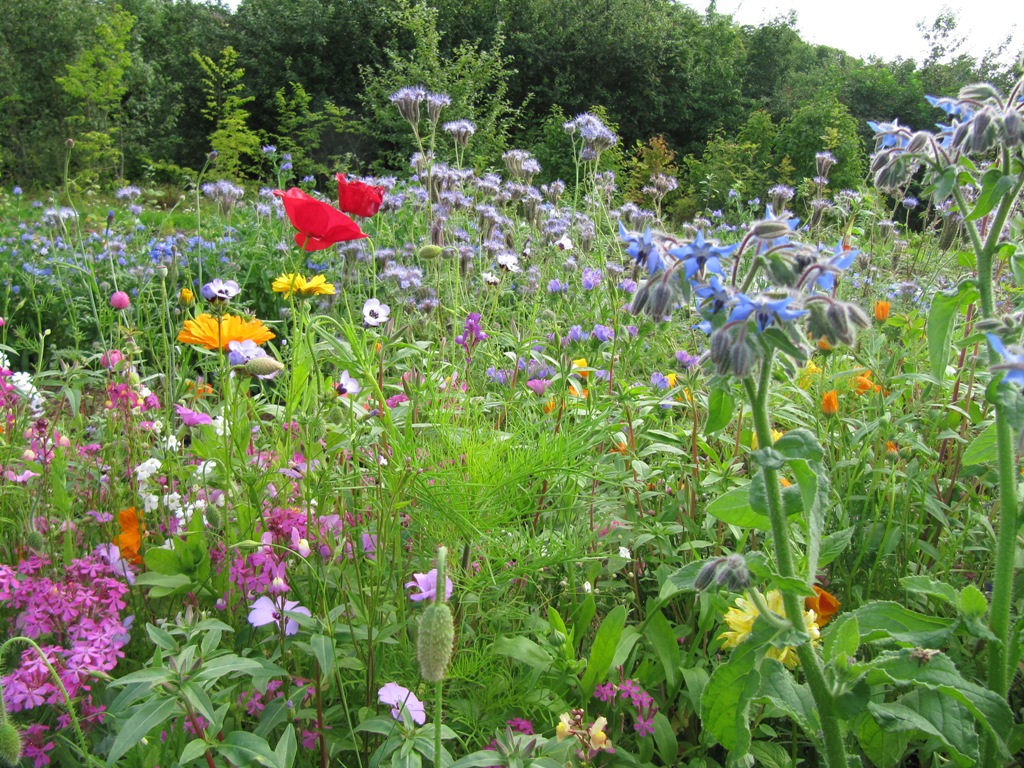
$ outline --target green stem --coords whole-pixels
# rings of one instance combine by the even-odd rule
[[[809,637],[795,648],[821,720],[824,739],[824,754],[827,768],[847,768],[846,750],[839,720],[835,712],[833,698],[826,681],[821,661],[811,645]],[[783,578],[798,577],[791,546],[787,518],[783,509],[781,487],[777,470],[763,465],[762,470],[767,492],[768,512],[770,517],[778,570]],[[773,353],[767,353],[762,363],[760,379],[756,385],[751,377],[744,378],[743,383],[750,401],[752,418],[760,446],[767,448],[773,444],[767,402],[770,387]],[[787,618],[797,632],[806,635],[803,603],[799,596],[784,589],[783,602]]]

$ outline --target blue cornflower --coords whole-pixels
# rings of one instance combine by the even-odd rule
[[[1004,381],[1014,384],[1019,387],[1024,387],[1024,353],[1014,346],[1015,352],[1008,349],[1000,338],[993,334],[985,334],[992,349],[1003,358],[1003,362],[991,366],[991,371],[1005,371]]]
[[[859,253],[859,249],[844,250],[842,240],[833,249],[833,256],[829,259],[816,265],[812,269],[817,270],[823,273],[815,280],[816,285],[823,290],[832,290],[835,284],[835,275],[850,267]]]
[[[741,322],[748,319],[753,315],[755,319],[758,333],[762,332],[774,322],[784,323],[806,314],[806,310],[797,310],[787,309],[793,297],[788,296],[781,299],[771,300],[763,296],[752,298],[742,294],[737,295],[737,304],[732,310],[729,316],[729,322]]]
[[[657,247],[654,243],[651,227],[647,227],[642,236],[631,233],[625,229],[624,225],[619,221],[620,238],[628,244],[626,251],[638,265],[645,265],[650,275],[666,267]]]
[[[721,264],[721,258],[729,256],[739,245],[733,244],[729,246],[718,246],[704,239],[703,231],[698,231],[696,238],[693,242],[678,248],[671,249],[668,253],[683,262],[686,278],[691,279],[696,275],[702,280],[706,272],[715,273],[724,277],[725,273]]]

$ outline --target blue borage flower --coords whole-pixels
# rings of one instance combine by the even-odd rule
[[[911,132],[908,127],[899,125],[897,118],[890,122],[881,122],[867,121],[868,125],[876,135],[876,151],[884,148],[897,147],[903,148],[907,146]]]
[[[758,333],[764,332],[773,322],[781,324],[795,319],[807,313],[805,309],[789,309],[788,306],[794,298],[789,296],[780,299],[772,300],[765,296],[760,296],[753,298],[741,293],[736,296],[736,305],[731,311],[728,319],[729,323],[747,321],[752,315],[755,320]]]
[[[791,232],[796,230],[800,222],[800,219],[792,216],[789,212],[784,211],[779,215],[775,215],[773,204],[767,204],[764,221],[785,221]],[[757,238],[759,245],[758,252],[762,252],[777,247],[789,244],[789,236],[783,236],[781,237],[768,239],[764,238]]]
[[[666,266],[657,246],[653,243],[653,234],[651,228],[647,227],[642,236],[627,231],[620,220],[619,225],[620,237],[627,245],[626,251],[639,266],[646,266],[649,274],[653,274],[658,271],[664,269]]]
[[[948,115],[958,118],[962,121],[970,120],[973,117],[975,110],[967,104],[957,99],[946,97],[938,97],[930,95],[925,95],[926,102],[939,109]]]
[[[725,273],[721,264],[721,259],[728,256],[738,247],[739,243],[726,246],[718,246],[712,241],[706,241],[702,231],[698,231],[695,240],[686,245],[669,250],[669,254],[682,262],[685,271],[685,275],[688,280],[693,278],[704,279],[705,274],[709,272],[725,277]]]
[[[1004,361],[991,366],[991,370],[995,372],[1001,371],[1005,372],[1004,381],[1024,388],[1024,353],[1017,348],[1018,351],[1012,351],[1006,347],[1002,340],[996,335],[990,333],[985,335],[992,348]]]
[[[715,315],[731,305],[734,300],[734,291],[729,287],[723,284],[717,275],[711,275],[708,284],[699,286],[693,292],[700,298],[705,300],[701,310]]]
[[[809,270],[822,273],[815,279],[815,284],[820,288],[827,291],[832,290],[835,284],[835,276],[851,266],[859,253],[859,249],[845,250],[841,240],[834,248],[832,257],[811,267]],[[819,246],[820,250],[824,250],[824,246]]]

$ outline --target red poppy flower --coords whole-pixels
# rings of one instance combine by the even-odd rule
[[[295,236],[296,243],[307,251],[323,250],[338,242],[354,240],[367,237],[353,220],[327,203],[317,200],[297,188],[291,188],[286,191],[277,190],[273,193],[282,198],[286,212],[292,224],[298,231]]]
[[[337,173],[336,177],[338,182],[338,207],[346,213],[366,217],[370,217],[377,213],[382,204],[385,191],[383,187],[372,186],[360,181],[347,181],[343,173]]]

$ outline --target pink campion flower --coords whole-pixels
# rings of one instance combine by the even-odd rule
[[[252,605],[247,619],[251,625],[257,627],[273,623],[279,625],[282,618],[286,612],[298,613],[307,616],[311,616],[310,610],[302,606],[296,601],[285,601],[282,596],[276,601],[266,596],[258,598]],[[286,618],[284,635],[292,635],[297,634],[299,627],[298,622],[291,618]]]
[[[380,702],[391,707],[391,714],[395,720],[401,720],[405,711],[416,724],[423,725],[426,721],[426,714],[424,705],[413,692],[392,681],[379,689],[378,696]]]
[[[184,424],[189,427],[195,426],[212,424],[212,418],[208,415],[200,412],[194,411],[184,406],[175,404],[176,413],[181,417]]]
[[[110,305],[117,310],[126,310],[131,306],[131,301],[129,295],[122,291],[117,291],[110,296]]]
[[[551,379],[531,379],[526,382],[526,386],[539,396],[543,396],[551,383]]]
[[[436,591],[437,589],[437,569],[435,568],[426,573],[413,573],[413,581],[407,582],[404,586],[407,588],[417,588],[421,592],[411,594],[410,599],[417,602],[428,599],[433,600],[437,599]],[[453,589],[453,584],[450,578],[446,577],[445,600],[450,599]]]

